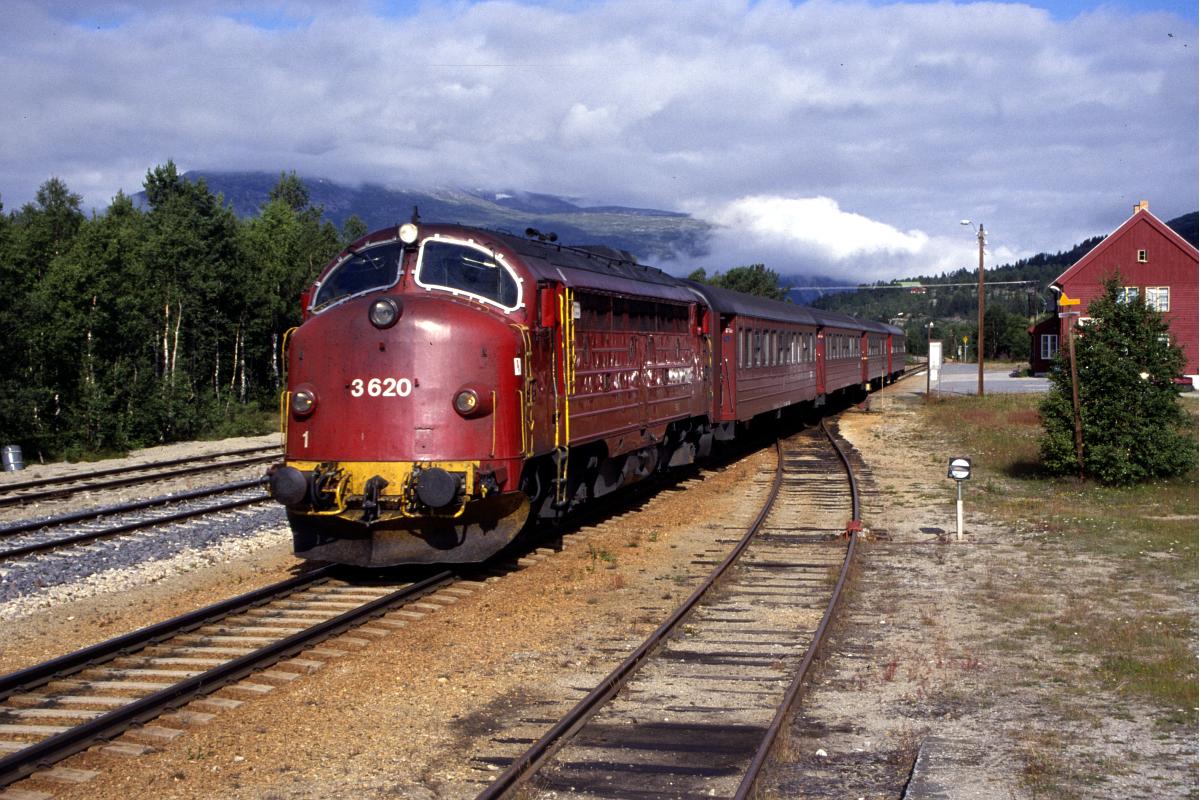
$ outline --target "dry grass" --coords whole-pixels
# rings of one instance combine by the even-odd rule
[[[981,398],[943,398],[926,406],[927,422],[955,452],[971,455],[975,474],[966,489],[967,502],[1038,541],[1058,562],[1062,580],[1048,582],[1045,573],[1013,585],[984,584],[980,591],[996,621],[1010,623],[1001,636],[1026,640],[1046,638],[1065,652],[1084,654],[1095,666],[1090,675],[1102,687],[1160,707],[1160,721],[1195,724],[1197,701],[1195,646],[1197,631],[1194,604],[1197,591],[1197,474],[1123,489],[1043,475],[1037,464],[1040,425],[1036,409],[1038,396],[999,395]],[[1081,692],[1088,692],[1087,674],[1069,676],[1068,685]],[[1074,573],[1085,566],[1096,571],[1091,580],[1080,580]]]
[[[1071,800],[1080,796],[1075,789],[1074,771],[1065,752],[1065,743],[1059,733],[1044,731],[1031,731],[1021,742],[1018,750],[1022,765],[1021,784],[1033,798],[1053,798],[1057,800]]]

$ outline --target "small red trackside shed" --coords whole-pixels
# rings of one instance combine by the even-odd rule
[[[1032,372],[1036,375],[1043,375],[1049,371],[1059,350],[1061,322],[1056,315],[1045,319],[1028,328],[1031,339],[1030,361]]]
[[[1147,202],[1142,201],[1135,206],[1131,217],[1053,282],[1062,295],[1081,302],[1072,308],[1057,306],[1058,330],[1046,330],[1044,324],[1033,328],[1033,355],[1045,357],[1046,345],[1052,344],[1046,337],[1058,333],[1058,342],[1064,342],[1072,317],[1064,316],[1065,311],[1082,311],[1080,319],[1087,321],[1089,302],[1102,294],[1104,280],[1119,272],[1125,301],[1144,302],[1162,312],[1174,342],[1182,348],[1185,356],[1184,374],[1196,385],[1200,380],[1200,260],[1197,249],[1149,212]]]

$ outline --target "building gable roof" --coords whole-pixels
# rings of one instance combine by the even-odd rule
[[[1200,259],[1197,249],[1149,211],[1143,202],[1136,207],[1133,214],[1120,226],[1101,241],[1085,255],[1055,279],[1051,284],[1062,286],[1070,279],[1087,268],[1103,254],[1107,247],[1121,236],[1139,224],[1146,223],[1162,235],[1171,244],[1196,261]]]

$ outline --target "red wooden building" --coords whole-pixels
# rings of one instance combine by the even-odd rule
[[[1124,299],[1129,302],[1144,302],[1162,312],[1175,343],[1182,347],[1185,357],[1185,374],[1195,385],[1200,379],[1200,265],[1197,249],[1149,212],[1147,203],[1143,201],[1134,207],[1132,216],[1054,281],[1051,287],[1061,290],[1055,316],[1031,328],[1031,365],[1036,373],[1047,371],[1061,343],[1065,343],[1072,317],[1065,312],[1077,311],[1086,325],[1089,302],[1102,294],[1104,280],[1116,273],[1120,274]],[[1080,301],[1078,305],[1065,307],[1060,303],[1063,297]]]

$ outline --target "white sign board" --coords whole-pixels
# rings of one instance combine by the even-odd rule
[[[938,380],[939,372],[943,362],[943,342],[939,341],[931,341],[929,344],[929,363],[930,379],[934,381]]]

